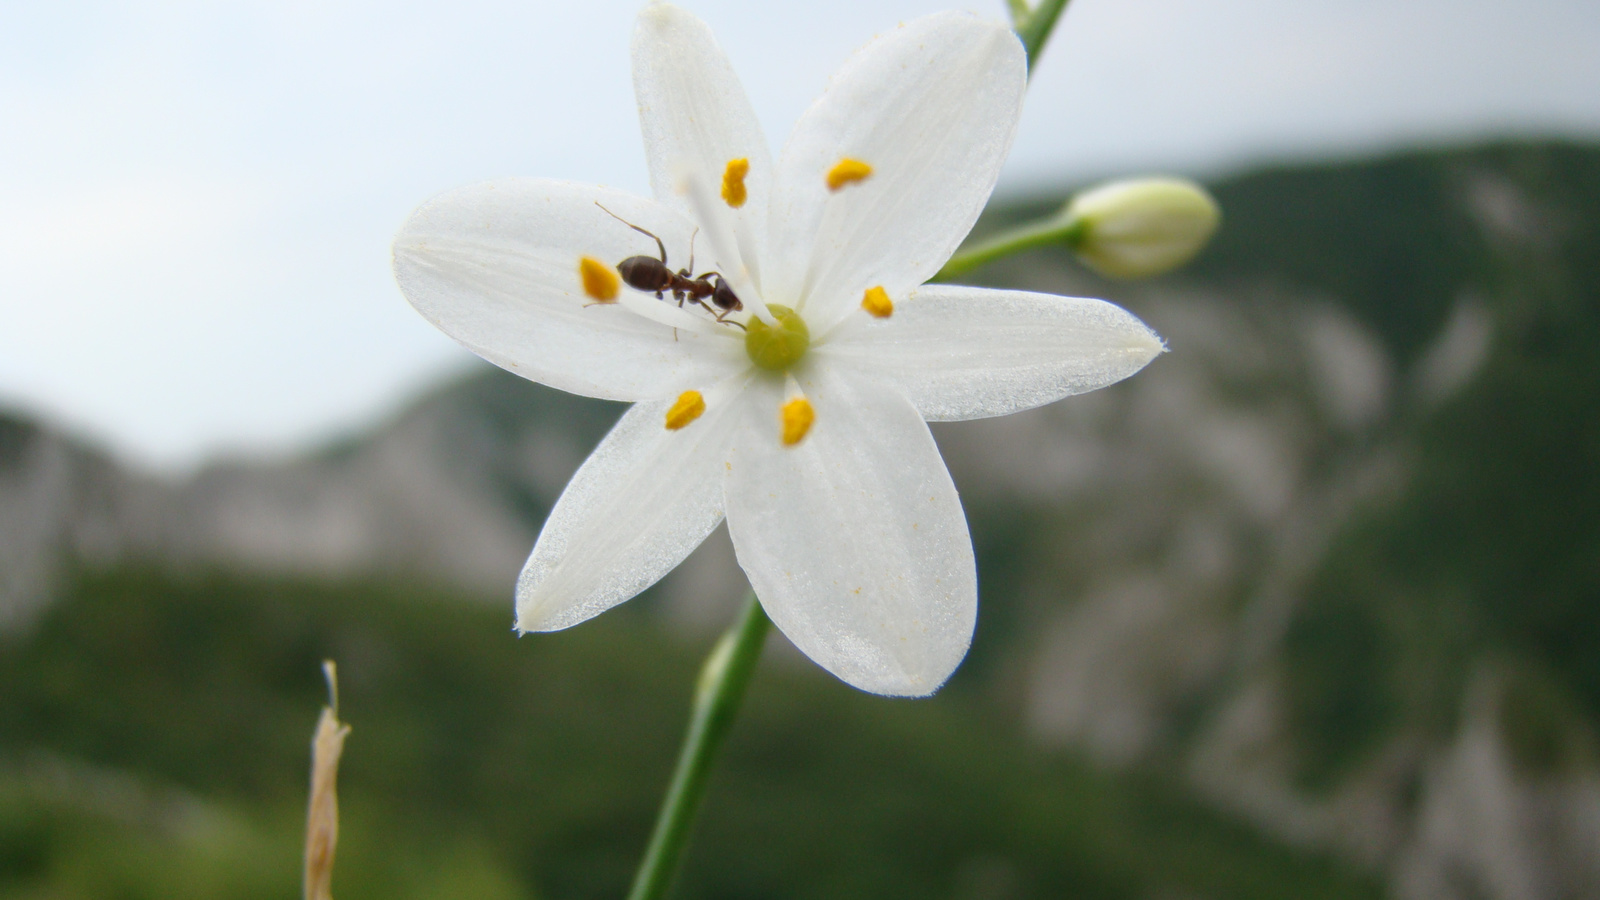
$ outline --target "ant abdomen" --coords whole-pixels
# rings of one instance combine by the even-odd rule
[[[634,288],[641,291],[660,293],[672,286],[676,277],[662,260],[642,255],[628,258],[617,265],[618,271],[625,283]]]

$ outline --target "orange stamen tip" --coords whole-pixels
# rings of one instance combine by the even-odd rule
[[[737,209],[744,205],[748,196],[744,181],[750,167],[748,158],[737,158],[729,161],[726,165],[722,180],[721,196],[730,207]]]
[[[682,393],[667,412],[665,418],[665,427],[669,430],[680,430],[700,417],[706,411],[706,405],[701,392],[690,390]]]
[[[798,397],[787,402],[781,407],[782,435],[782,443],[786,446],[794,446],[805,438],[815,420],[815,410],[805,397]]]
[[[888,318],[893,312],[894,306],[883,286],[875,286],[865,291],[861,304],[862,308],[874,317],[881,318]]]
[[[607,303],[614,302],[618,294],[621,280],[612,268],[599,260],[588,256],[582,256],[579,262],[579,271],[584,293],[597,303]]]
[[[862,161],[846,157],[841,159],[827,172],[826,181],[829,191],[837,191],[846,185],[862,181],[872,175],[873,170],[870,165]]]

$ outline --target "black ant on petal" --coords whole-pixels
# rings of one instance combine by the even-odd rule
[[[659,258],[640,255],[627,258],[616,266],[624,282],[634,289],[654,293],[658,299],[665,299],[665,293],[670,291],[681,309],[686,302],[693,302],[712,314],[718,322],[743,327],[742,323],[725,318],[731,313],[743,309],[743,304],[721,275],[713,270],[693,276],[693,237],[691,241],[690,266],[675,273],[669,268],[664,244],[657,235],[622,218],[596,202],[601,209],[627,226],[655,240],[660,254]]]

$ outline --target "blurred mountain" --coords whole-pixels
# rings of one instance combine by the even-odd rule
[[[1029,719],[1041,733],[1091,750],[1109,762],[1182,771],[1206,794],[1292,840],[1330,848],[1387,874],[1398,898],[1555,898],[1600,896],[1600,789],[1595,736],[1600,717],[1600,371],[1590,360],[1600,329],[1600,153],[1589,147],[1508,145],[1360,164],[1259,173],[1216,186],[1228,221],[1215,246],[1177,283],[1115,293],[1168,338],[1173,351],[1116,393],[1055,405],[1036,415],[1087,441],[1087,451],[1046,444],[1050,431],[1007,445],[1018,499],[1054,490],[1035,555],[1056,554],[1054,574],[1018,588],[1046,593],[1016,633],[1037,635],[1025,659]],[[1001,442],[999,421],[966,429],[969,453],[945,437],[962,474]],[[1027,260],[1003,277],[1050,288],[1047,260]]]
[[[54,576],[74,559],[100,565],[123,560],[155,560],[182,565],[220,564],[252,571],[334,575],[367,572],[406,574],[503,592],[525,557],[544,515],[575,467],[605,432],[621,408],[482,374],[425,398],[375,431],[300,458],[283,461],[218,461],[181,483],[163,483],[125,471],[111,458],[68,437],[13,417],[0,419],[0,528],[6,529],[6,564],[0,583],[0,619],[20,616],[47,598]]]
[[[1404,900],[1552,900],[1600,896],[1600,369],[1590,361],[1600,329],[1600,148],[1521,143],[1259,172],[1214,185],[1227,219],[1213,247],[1178,277],[1134,286],[1097,281],[1060,253],[1037,252],[986,269],[986,283],[1116,299],[1166,337],[1172,350],[1126,384],[1012,417],[934,427],[964,500],[978,552],[982,605],[974,650],[948,692],[985,703],[1048,745],[1077,749],[1113,769],[1174,779],[1291,845],[1335,855],[1380,876]],[[555,496],[620,410],[484,370],[431,394],[372,432],[292,461],[220,461],[180,484],[145,479],[73,439],[18,419],[0,419],[0,619],[22,636],[78,569],[138,565],[263,576],[381,577],[441,586],[509,606],[510,584]],[[743,588],[731,551],[720,534],[653,593],[658,616],[691,637],[721,627]],[[1058,205],[1058,198],[997,208],[979,231]]]

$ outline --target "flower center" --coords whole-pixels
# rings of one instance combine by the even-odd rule
[[[777,327],[770,326],[758,318],[753,317],[748,321],[745,342],[747,353],[756,366],[771,371],[785,371],[797,363],[804,355],[809,347],[809,331],[803,319],[793,310],[785,306],[773,304],[768,307],[778,321]]]

